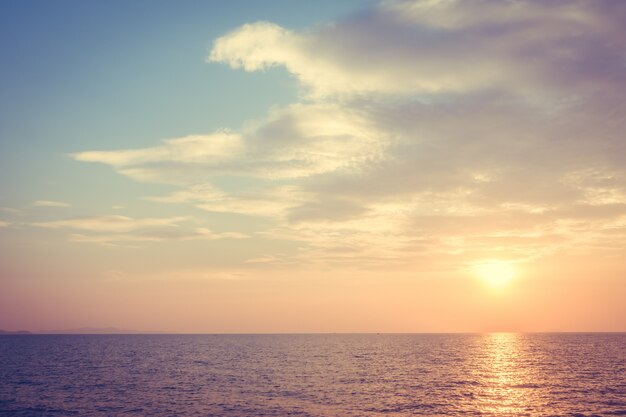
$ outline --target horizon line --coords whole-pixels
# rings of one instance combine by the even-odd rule
[[[377,332],[352,332],[348,331],[342,332],[186,332],[164,331],[146,331],[124,330],[107,332],[89,331],[82,332],[78,330],[55,330],[51,331],[43,330],[36,331],[22,330],[13,331],[0,329],[0,335],[31,335],[35,336],[58,335],[216,335],[234,335],[301,335],[438,335],[452,335],[456,334],[461,335],[506,334],[597,334],[626,333],[626,330],[592,330],[570,331],[561,330],[547,331],[446,331],[402,332],[387,332],[383,331]]]

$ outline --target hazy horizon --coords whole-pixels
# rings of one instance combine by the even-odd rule
[[[516,334],[594,334],[610,334],[612,333],[621,334],[626,332],[622,331],[604,331],[600,330],[594,331],[542,331],[538,332],[534,331],[520,332],[499,331],[479,332],[464,331],[448,332],[444,331],[434,332],[277,332],[273,333],[267,332],[250,332],[246,333],[238,332],[192,332],[158,331],[128,329],[108,328],[91,328],[36,330],[24,330],[26,329],[14,330],[0,329],[0,335],[3,331],[8,334],[23,332],[32,335],[226,335],[257,335],[261,336],[282,335],[389,335],[427,335],[431,334],[452,335],[456,334],[461,335]]]
[[[626,58],[626,2],[608,0],[541,2],[398,0],[185,2],[181,4],[166,1],[94,2],[24,0],[0,3],[0,147],[0,329],[36,331],[90,328],[136,329],[140,332],[254,334],[299,333],[626,332]]]

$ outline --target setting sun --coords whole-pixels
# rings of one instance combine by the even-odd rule
[[[515,268],[510,262],[498,260],[493,260],[477,264],[474,268],[474,272],[479,278],[492,287],[501,287],[507,284],[516,274]]]

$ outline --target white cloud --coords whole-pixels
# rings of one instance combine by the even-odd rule
[[[123,174],[140,181],[145,181],[188,185],[226,175],[240,175],[274,179],[298,178],[343,169],[355,169],[362,163],[379,157],[383,146],[370,125],[359,113],[332,104],[298,104],[273,111],[265,120],[250,124],[241,134],[217,133],[211,135],[187,137],[169,140],[163,145],[151,148],[116,151],[81,152],[73,155],[76,160],[108,164]]]
[[[182,222],[186,221],[187,217],[153,218],[146,218],[142,219],[116,215],[109,215],[107,216],[91,217],[33,223],[34,226],[53,229],[59,229],[63,228],[99,232],[113,232],[120,233],[133,231],[144,228],[155,227],[176,227]]]
[[[136,231],[132,233],[88,234],[90,235],[76,233],[70,234],[70,239],[76,242],[103,243],[101,244],[114,243],[137,242],[154,242],[177,241],[202,240],[237,239],[246,239],[251,236],[245,234],[229,232],[223,233],[217,233],[205,228],[198,228],[190,230],[178,230],[174,231],[166,230],[148,230]]]
[[[54,207],[61,208],[70,207],[70,204],[64,202],[47,200],[37,200],[33,202],[33,206],[38,207]]]
[[[202,240],[235,239],[243,239],[251,237],[246,234],[234,232],[215,232],[205,227],[191,227],[185,224],[194,220],[186,217],[150,218],[134,218],[116,215],[103,216],[33,223],[33,226],[51,229],[58,229],[76,231],[69,234],[70,240],[83,243],[115,244],[133,242],[156,242]]]
[[[74,159],[81,161],[102,163],[110,165],[116,168],[126,175],[141,181],[170,182],[176,182],[189,180],[194,177],[188,172],[196,167],[202,171],[217,171],[227,162],[240,155],[243,149],[243,144],[239,135],[224,130],[210,135],[194,135],[168,140],[162,145],[151,148],[116,151],[92,151],[73,154]],[[168,175],[161,175],[164,171],[172,174],[171,180],[167,179]]]
[[[4,221],[0,221],[0,228],[4,228],[9,226],[11,224],[8,222]]]
[[[166,196],[156,197],[148,197],[147,200],[166,203],[190,203],[203,210],[214,212],[243,214],[252,216],[281,217],[284,212],[296,204],[304,198],[297,188],[288,186],[281,186],[250,192],[224,192],[211,185],[207,184],[198,186],[191,186]]]
[[[24,215],[25,213],[21,210],[9,207],[0,207],[0,211],[7,213],[11,215]]]
[[[219,132],[211,135],[194,135],[165,141],[165,144],[154,148],[111,152],[103,151],[82,152],[74,155],[77,160],[106,163],[115,166],[123,166],[172,160],[191,163],[210,163],[233,157],[241,150],[242,145],[238,135],[227,132]]]

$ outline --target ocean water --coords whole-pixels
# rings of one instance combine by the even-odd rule
[[[467,334],[327,335],[82,335],[0,336],[0,415],[23,416],[404,416],[428,415],[475,416],[593,416],[626,415],[626,334]]]

